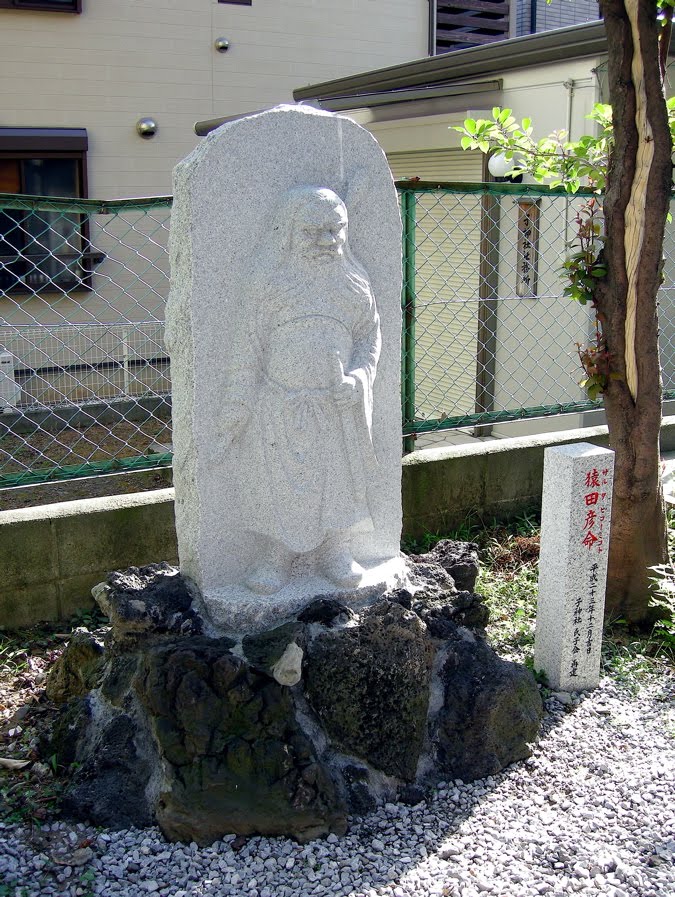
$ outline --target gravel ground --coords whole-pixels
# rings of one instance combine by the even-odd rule
[[[228,837],[208,848],[167,843],[157,830],[108,832],[61,822],[35,830],[5,825],[0,833],[0,895],[134,895],[241,897],[349,897],[441,897],[564,895],[572,893],[616,897],[664,897],[675,894],[675,676],[666,673],[643,678],[637,690],[608,678],[590,696],[564,695],[548,698],[544,731],[532,757],[495,777],[470,784],[452,782],[436,790],[428,802],[412,807],[390,804],[352,825],[349,835],[303,845],[284,839]]]

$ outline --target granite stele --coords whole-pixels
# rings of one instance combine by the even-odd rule
[[[166,340],[171,358],[177,532],[181,572],[197,585],[212,621],[226,631],[239,632],[263,628],[295,613],[317,595],[333,594],[353,603],[372,598],[404,580],[406,570],[399,553],[401,521],[400,478],[400,348],[401,226],[395,189],[384,154],[371,134],[346,118],[304,107],[283,106],[221,126],[176,168],[171,233],[172,282],[167,311]]]

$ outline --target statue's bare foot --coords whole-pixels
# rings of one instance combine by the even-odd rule
[[[288,582],[290,575],[290,571],[286,569],[282,569],[271,563],[262,563],[252,571],[246,581],[246,585],[250,590],[259,594],[271,595],[276,593]]]
[[[324,548],[322,568],[325,575],[336,585],[343,588],[349,588],[357,586],[361,581],[365,571],[354,559],[347,547],[342,544],[334,547]]]

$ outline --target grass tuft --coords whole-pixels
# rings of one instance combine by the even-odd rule
[[[437,533],[429,534],[416,542],[416,553],[427,551],[443,538],[474,541],[479,547],[481,569],[475,590],[484,596],[490,612],[487,634],[495,649],[504,657],[532,666],[538,583],[539,523],[533,514],[523,514],[507,524],[495,522],[479,527],[467,522],[457,531],[444,534]],[[606,623],[602,651],[602,671],[636,690],[644,677],[658,675],[675,667],[675,568],[670,567],[654,574],[660,576],[663,617],[648,635],[636,635],[624,621],[618,620]],[[671,552],[675,555],[675,511],[669,514],[669,531]]]

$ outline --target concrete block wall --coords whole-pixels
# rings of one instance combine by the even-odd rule
[[[531,436],[514,437],[487,443],[430,449],[412,453],[404,459],[402,488],[404,514],[403,537],[417,539],[428,533],[447,533],[465,524],[503,519],[541,506],[544,449],[549,446],[588,441],[600,446],[608,446],[607,426],[600,426]]]
[[[105,577],[107,571],[165,560],[174,563],[178,560],[173,509],[173,488],[155,491],[58,503],[0,513],[0,627],[15,628],[47,620],[62,620],[93,605],[90,589]]]
[[[111,570],[162,561],[177,562],[177,550],[173,510],[174,490],[168,488],[126,495],[81,500],[0,512],[0,628],[15,628],[49,620],[62,620],[93,605],[90,589]],[[608,445],[607,427],[598,427],[500,440],[493,443],[433,449],[413,453],[404,459],[402,485],[404,525],[402,534],[407,538],[419,538],[430,532],[444,534],[466,523],[503,519],[541,506],[544,448],[583,441],[602,446]],[[675,417],[664,418],[661,443],[663,453],[675,451]]]
[[[601,447],[609,447],[608,428],[604,425],[529,436],[514,437],[488,443],[447,447],[414,452],[404,458],[402,487],[403,505],[403,537],[417,540],[427,533],[446,533],[457,529],[468,522],[489,524],[494,520],[504,520],[526,511],[539,511],[541,506],[544,454],[545,447],[581,442],[589,442]],[[661,453],[675,452],[675,415],[663,418],[661,433]]]

